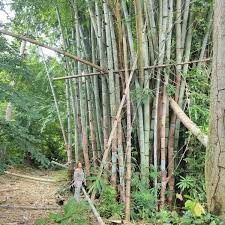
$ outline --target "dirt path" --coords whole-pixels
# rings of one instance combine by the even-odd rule
[[[25,179],[17,177],[6,175],[2,175],[0,178],[0,205],[6,205],[24,207],[32,207],[36,208],[45,207],[58,207],[55,201],[55,194],[57,190],[57,187],[55,183],[47,183]],[[33,225],[36,219],[46,216],[50,211],[46,210],[17,209],[13,208],[7,209],[0,208],[0,225],[18,225],[22,224],[29,225]],[[15,170],[10,171],[31,176],[47,178],[52,175],[52,172],[40,171],[30,169],[26,170]]]

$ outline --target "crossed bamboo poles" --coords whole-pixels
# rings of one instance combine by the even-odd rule
[[[44,44],[34,39],[21,35],[2,29],[0,29],[0,33],[22,40],[29,42],[35,45],[43,47],[65,56],[89,66],[93,67],[100,72],[95,73],[83,74],[79,75],[75,75],[64,77],[53,78],[53,80],[59,80],[76,78],[88,76],[101,75],[106,75],[110,73],[107,70],[93,63],[83,59],[77,56],[65,51],[61,49]],[[110,149],[112,142],[113,137],[117,127],[118,123],[127,95],[129,91],[130,84],[133,77],[134,71],[138,69],[136,68],[137,60],[137,56],[136,56],[131,69],[129,69],[130,75],[127,81],[124,93],[117,112],[107,144],[103,155],[98,176],[100,178],[103,172],[106,162],[106,160],[110,152]],[[171,107],[177,115],[181,121],[186,127],[188,129],[193,133],[204,146],[207,146],[208,139],[207,135],[204,135],[200,130],[197,125],[193,123],[173,99],[169,98],[170,103]],[[174,66],[179,65],[191,64],[201,62],[207,62],[211,60],[211,58],[206,58],[204,59],[191,61],[178,63],[174,64],[166,64],[150,66],[144,68],[145,70],[157,68],[162,68]],[[112,71],[115,73],[125,72],[125,70]],[[184,115],[184,120],[183,118]]]

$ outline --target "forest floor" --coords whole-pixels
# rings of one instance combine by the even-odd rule
[[[0,175],[0,225],[35,225],[37,219],[49,217],[48,216],[50,212],[56,213],[57,212],[62,212],[62,208],[56,204],[56,194],[60,187],[60,183],[54,183],[44,182],[18,177],[6,174],[4,175]],[[59,180],[66,180],[66,174],[62,171],[36,170],[38,169],[27,167],[17,168],[19,167],[8,170],[9,172],[39,178]],[[90,219],[90,225],[98,225],[93,215],[92,215],[87,215]],[[57,224],[52,222],[47,225],[55,225]],[[131,223],[128,225],[132,225]]]
[[[52,213],[62,212],[63,210],[56,202],[56,196],[62,185],[67,178],[67,171],[61,171],[39,170],[32,168],[28,167],[24,167],[20,168],[11,168],[13,169],[8,170],[9,172],[39,178],[41,178],[59,181],[64,181],[55,183],[43,182],[29,179],[13,176],[7,174],[3,175],[0,175],[0,225],[34,225],[37,219],[46,218],[48,217],[49,213],[54,212]],[[93,215],[87,213],[88,218],[89,216],[90,225],[97,225],[96,221]],[[48,225],[55,225],[57,224],[49,221]]]
[[[57,188],[57,183],[53,183],[41,182],[8,175],[2,175],[0,178],[0,225],[18,225],[22,224],[29,225],[33,225],[38,218],[44,217],[53,210],[49,210],[37,209],[38,208],[55,208],[54,212],[61,210],[61,208],[56,204],[55,195]],[[37,170],[29,168],[24,169],[20,169],[11,169],[10,172],[31,176],[45,178],[51,178],[53,172],[49,171],[45,171]],[[2,206],[9,206],[9,208],[2,208]]]

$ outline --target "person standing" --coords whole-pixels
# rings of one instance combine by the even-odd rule
[[[80,162],[79,161],[74,169],[74,171],[73,184],[75,189],[74,196],[75,200],[79,202],[80,200],[80,194],[83,182],[86,187],[86,181],[84,172],[82,167],[82,163]]]

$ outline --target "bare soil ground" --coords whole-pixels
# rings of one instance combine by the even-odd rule
[[[2,175],[0,178],[0,205],[7,205],[15,207],[32,207],[36,208],[45,207],[56,207],[60,208],[56,203],[55,198],[55,194],[57,190],[57,183],[49,183],[32,180],[6,175]],[[19,224],[31,225],[35,224],[36,219],[41,218],[46,216],[52,210],[40,210],[22,209],[14,208],[4,209],[0,207],[0,225],[21,225]],[[32,169],[13,169],[9,171],[21,174],[25,174],[30,176],[46,178],[50,178],[53,176],[53,172],[36,170]]]

